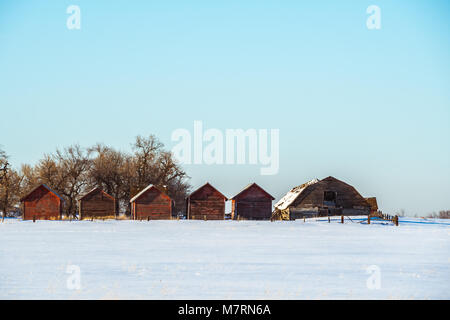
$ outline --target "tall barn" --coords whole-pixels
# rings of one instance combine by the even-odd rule
[[[274,216],[283,219],[294,219],[312,216],[343,215],[351,216],[356,215],[369,215],[371,208],[370,204],[358,192],[354,187],[331,176],[321,180],[315,179],[294,188],[275,204]]]
[[[79,199],[79,219],[81,220],[85,218],[98,218],[115,217],[115,198],[105,192],[100,188],[96,187]]]
[[[258,220],[267,220],[271,218],[272,212],[272,202],[274,199],[274,197],[268,193],[258,185],[256,183],[252,183],[247,186],[230,200],[232,200],[232,215],[233,219]]]
[[[225,220],[225,203],[228,199],[220,192],[216,189],[211,185],[211,184],[207,183],[199,188],[188,196],[187,201],[187,219],[202,220]]]
[[[149,185],[137,194],[130,200],[131,206],[131,213],[134,220],[142,220],[140,219],[149,220],[147,219],[154,220],[172,219],[172,199],[157,187],[153,185]]]
[[[53,220],[62,219],[62,210],[64,202],[63,198],[45,184],[41,184],[19,200],[23,203],[23,219],[26,220],[36,219]]]

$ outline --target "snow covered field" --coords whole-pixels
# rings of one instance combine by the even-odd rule
[[[80,222],[58,221],[25,221],[9,219],[0,224],[0,299],[380,299],[450,299],[450,221],[401,218],[399,227],[374,223],[369,225],[348,221],[343,225],[336,220],[329,223],[325,219],[289,222],[215,221],[86,221]],[[80,269],[80,289],[73,289],[74,275],[66,272]],[[373,287],[376,279],[380,279],[380,288]],[[370,274],[367,270],[379,270],[379,278],[377,272]]]

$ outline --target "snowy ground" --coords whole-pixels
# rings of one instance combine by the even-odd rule
[[[343,225],[336,220],[328,223],[326,219],[289,222],[213,221],[93,221],[74,222],[64,221],[25,221],[9,219],[0,224],[0,299],[246,299],[450,299],[450,221],[401,218],[399,227],[374,223],[369,225],[348,221]],[[80,268],[81,289],[73,289],[75,273],[69,274],[72,264]],[[370,274],[367,270],[379,270],[380,288],[376,288],[377,272]]]

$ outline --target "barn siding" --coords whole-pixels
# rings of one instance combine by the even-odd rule
[[[143,219],[144,220],[148,219],[153,220],[172,219],[172,199],[168,196],[155,187],[148,190],[132,203],[132,210],[134,219],[139,220]]]
[[[28,195],[23,199],[23,220],[30,220],[34,217],[37,219],[47,219],[45,220],[61,219],[62,210],[61,203],[61,199],[55,194],[43,186],[40,186]]]
[[[115,216],[115,202],[114,198],[106,193],[100,189],[96,189],[82,198],[79,202],[80,219],[96,217],[110,217]]]
[[[208,184],[207,184],[202,187],[193,193],[188,198],[188,219],[199,220],[207,219],[208,220],[224,220],[225,216],[225,204],[226,198],[219,192],[214,188]]]
[[[259,220],[263,220],[270,219],[272,214],[272,201],[273,197],[271,196],[258,186],[254,184],[247,189],[233,198],[233,219]]]

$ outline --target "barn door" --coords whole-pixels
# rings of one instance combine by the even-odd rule
[[[327,207],[336,207],[336,203],[337,193],[334,191],[324,191],[323,205]]]
[[[237,207],[238,216],[242,218],[246,218],[247,219],[252,217],[253,209],[253,203],[251,202],[242,201],[238,202],[238,209]]]

